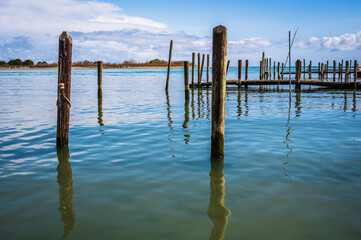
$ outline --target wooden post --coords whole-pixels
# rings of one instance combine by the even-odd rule
[[[260,71],[261,73],[260,79],[262,80],[264,77],[264,72],[265,58],[265,52],[262,52],[262,58]]]
[[[304,79],[306,79],[306,64],[305,59],[303,59],[303,63],[304,75]]]
[[[227,29],[223,26],[219,25],[213,29],[213,38],[212,61],[212,124],[211,147],[211,156],[224,156],[224,140],[225,118],[226,91],[227,59]]]
[[[343,59],[340,65],[340,79],[342,83],[343,77]]]
[[[171,65],[172,47],[173,49],[173,40],[171,40],[170,43],[169,58],[168,65],[167,78],[165,90],[168,91],[169,84],[169,80]]]
[[[184,81],[185,91],[189,91],[189,63],[188,61],[184,61]]]
[[[324,76],[324,63],[321,63],[321,79],[323,82]]]
[[[296,63],[296,69],[295,76],[296,82],[295,89],[300,89],[300,84],[301,86],[300,82],[302,69],[302,64],[301,60],[297,60]]]
[[[207,83],[209,83],[209,69],[210,65],[209,54],[207,54]]]
[[[274,74],[273,73],[274,77],[274,81],[276,78],[276,63],[274,60],[274,65],[273,72]]]
[[[260,61],[260,65],[259,69],[260,69],[259,79],[262,80],[262,63],[263,65],[262,61]]]
[[[228,73],[230,62],[230,60],[228,60],[226,70],[227,75]]]
[[[280,62],[278,62],[277,65],[277,74],[279,80],[280,78]]]
[[[101,97],[102,97],[102,75],[103,63],[102,61],[98,61],[97,63],[98,69],[98,98]]]
[[[329,62],[327,59],[326,66],[326,77],[328,80],[328,75],[329,69],[328,71],[329,66]]]
[[[354,87],[356,90],[357,84],[357,79],[358,69],[358,65],[357,60],[354,60]]]
[[[248,74],[249,60],[246,60],[245,65],[245,80],[248,80]]]
[[[345,74],[345,82],[348,83],[348,81],[349,75],[348,77],[349,71],[349,61],[346,61]]]
[[[336,78],[336,62],[334,59],[333,64],[333,82],[335,82]]]
[[[202,77],[204,66],[205,54],[203,54],[202,57],[202,62],[201,67],[200,78],[202,82]]]
[[[198,53],[198,87],[201,87],[201,70],[200,72],[201,58],[200,53]]]
[[[320,78],[321,74],[320,68],[321,66],[320,61],[318,64],[318,78]]]
[[[241,86],[241,82],[242,68],[242,60],[238,60],[238,85],[239,89]]]
[[[195,54],[193,51],[192,56],[192,88],[194,88],[195,73]]]
[[[250,61],[246,60],[245,65],[245,80],[248,80],[248,72],[249,62]],[[245,85],[245,88],[248,88],[248,85]]]
[[[309,78],[311,81],[312,77],[312,62],[310,59],[309,72]]]
[[[71,76],[72,54],[72,39],[69,34],[69,33],[64,31],[59,38],[59,51],[58,74],[58,83],[57,118],[57,146],[68,146],[69,130],[69,125],[70,110],[71,102],[70,104],[71,81]]]
[[[281,77],[283,80],[284,76],[282,75],[284,75],[283,71],[284,73],[283,68],[284,70],[284,63],[282,63],[282,68]]]

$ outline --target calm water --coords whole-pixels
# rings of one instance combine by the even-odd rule
[[[291,104],[286,86],[278,90],[267,86],[260,92],[259,87],[244,89],[240,92],[235,88],[227,88],[225,149],[224,164],[210,161],[211,89],[191,92],[189,104],[185,104],[183,88],[183,69],[172,70],[169,96],[164,93],[166,71],[162,69],[140,69],[104,70],[102,103],[97,100],[96,70],[73,70],[72,85],[69,153],[66,149],[58,153],[55,145],[57,77],[57,70],[0,70],[0,239],[133,239],[260,239],[361,239],[361,92],[325,90],[307,87],[299,94],[293,94]],[[236,78],[237,69],[230,69],[229,78]],[[258,75],[257,69],[252,69],[250,78]]]

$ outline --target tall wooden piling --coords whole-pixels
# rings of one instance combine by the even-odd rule
[[[262,58],[260,68],[260,78],[261,80],[264,79],[264,73],[265,59],[265,52],[262,52]]]
[[[284,70],[283,72],[285,65],[284,67],[284,63],[282,63],[282,70],[281,75],[281,79],[285,78],[284,77],[283,74],[284,76]]]
[[[328,80],[329,66],[329,62],[327,59],[326,66],[326,70],[325,68],[326,73],[326,77]]]
[[[349,61],[346,61],[345,74],[345,82],[348,83],[349,75],[348,77],[349,71]]]
[[[303,69],[304,75],[304,79],[306,79],[306,62],[304,58],[303,61]]]
[[[209,54],[207,54],[207,83],[209,83],[209,71],[210,63]]]
[[[343,59],[342,61],[339,68],[341,69],[339,69],[340,73],[340,79],[342,83],[343,77]]]
[[[98,70],[97,74],[98,72],[98,98],[101,97],[102,97],[102,77],[103,63],[102,61],[98,61],[97,64]]]
[[[296,63],[296,67],[295,78],[296,80],[295,89],[300,89],[301,83],[300,84],[301,80],[302,64],[301,60],[297,60]]]
[[[280,62],[278,62],[277,65],[277,75],[278,77],[276,78],[280,79]]]
[[[335,82],[336,78],[336,62],[334,59],[333,64],[333,82]]]
[[[227,61],[227,28],[223,26],[219,25],[213,29],[213,36],[212,59],[212,130],[211,143],[212,147],[211,154],[213,156],[224,156],[224,140],[225,118],[226,90]]]
[[[192,88],[194,88],[195,76],[195,54],[193,51],[192,56]]]
[[[201,65],[201,56],[199,52],[198,54],[198,87],[201,87],[201,73],[200,69]]]
[[[276,78],[276,63],[274,60],[274,65],[273,72],[274,74],[273,73],[274,77],[274,81]]]
[[[248,80],[248,74],[249,60],[246,60],[245,65],[245,80]],[[245,85],[245,88],[248,88],[248,85]]]
[[[205,54],[203,54],[202,57],[202,62],[201,67],[200,78],[202,82],[203,69],[204,69]]]
[[[165,90],[168,91],[169,83],[170,72],[171,66],[172,49],[173,47],[173,40],[171,40],[170,43],[169,55],[168,66],[167,77]]]
[[[357,60],[354,60],[354,86],[355,90],[357,86],[357,81],[358,69],[358,65]]]
[[[311,81],[312,77],[312,62],[310,59],[309,70],[309,78]]]
[[[321,63],[321,70],[320,68],[321,74],[320,72],[321,76],[321,80],[323,81],[324,77],[324,63]]]
[[[242,68],[242,60],[238,60],[238,85],[239,89],[241,86],[241,82]]]
[[[69,126],[70,108],[71,104],[70,102],[71,80],[72,51],[72,39],[69,34],[69,33],[64,31],[59,38],[59,51],[58,74],[58,83],[57,118],[57,146],[68,146],[69,130]]]
[[[188,61],[184,61],[184,81],[185,91],[189,91],[189,63]]]

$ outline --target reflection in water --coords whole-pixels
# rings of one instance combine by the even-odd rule
[[[353,105],[352,112],[354,112],[355,114],[356,110],[356,88],[353,92]],[[356,115],[352,115],[355,117],[356,117]]]
[[[248,100],[248,88],[246,88],[245,91],[245,107],[246,111],[245,112],[245,116],[248,116],[249,111]]]
[[[289,101],[288,118],[286,126],[287,128],[287,133],[284,141],[283,142],[286,146],[289,151],[286,156],[286,162],[283,163],[283,167],[282,168],[285,172],[285,176],[289,177],[289,176],[285,167],[289,162],[289,157],[292,153],[293,150],[289,143],[290,143],[290,141],[289,137],[291,133],[291,125],[290,121],[291,115],[291,101]]]
[[[184,121],[182,125],[182,126],[184,130],[184,138],[185,144],[188,144],[190,140],[190,136],[189,131],[188,129],[187,131],[188,125],[190,118],[189,113],[190,115],[189,102],[189,90],[185,90],[185,96],[184,113]]]
[[[173,129],[174,129],[172,125],[173,123],[171,116],[171,107],[170,103],[168,90],[166,90],[166,95],[167,111],[168,124],[170,131],[170,132],[168,136],[168,140],[171,142],[173,141],[171,137],[172,137],[173,133]],[[174,148],[173,146],[169,145],[171,150]]]
[[[57,154],[59,163],[57,169],[58,174],[57,179],[59,186],[59,211],[61,215],[62,222],[65,224],[64,229],[64,233],[62,239],[66,238],[70,233],[73,229],[75,224],[75,216],[72,203],[73,197],[73,190],[72,171],[71,166],[69,162],[69,151],[68,147],[57,147]]]
[[[195,105],[194,92],[194,88],[192,88],[192,104],[191,102],[192,108],[192,119],[195,119]]]
[[[242,90],[240,87],[238,90],[237,103],[238,101],[237,108],[237,115],[239,118],[242,114],[241,98],[241,94]]]
[[[206,92],[207,109],[206,118],[209,119],[210,119],[210,112],[211,114],[210,105],[210,96],[209,98],[210,92],[210,88],[207,87]]]
[[[301,115],[301,111],[302,113],[301,108],[302,110],[301,103],[301,92],[300,90],[296,90],[296,100],[295,105],[296,109],[295,114],[296,112],[296,117],[300,117]]]
[[[224,239],[226,229],[228,222],[228,218],[231,214],[231,212],[225,205],[225,180],[223,171],[223,167],[224,161],[223,157],[212,157],[211,160],[210,183],[210,201],[207,213],[208,213],[209,218],[213,223],[213,227],[211,233],[211,235],[209,239],[214,240],[220,240]]]
[[[102,95],[99,95],[98,93],[98,122],[100,126],[104,126],[103,121],[103,110],[102,99]]]
[[[201,104],[202,100],[200,99],[204,98],[202,96],[202,89],[200,88],[198,88],[198,96],[197,94],[198,100],[197,98],[198,102],[197,100],[198,114],[198,118],[199,118],[203,117],[201,115]]]
[[[343,108],[344,112],[347,110],[347,90],[345,90],[344,93],[344,110]]]

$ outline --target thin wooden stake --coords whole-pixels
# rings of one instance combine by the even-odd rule
[[[349,71],[349,61],[346,61],[345,76],[345,82],[348,83],[349,75],[348,77]]]
[[[248,80],[248,72],[249,62],[250,61],[246,60],[245,65],[245,80]],[[248,85],[245,85],[245,88],[248,88]]]
[[[192,56],[192,88],[194,88],[195,76],[195,54],[193,51]]]
[[[98,98],[101,97],[102,97],[102,77],[103,63],[102,61],[98,61],[97,63],[98,69]]]
[[[58,105],[57,114],[57,146],[68,146],[69,130],[69,124],[70,110],[71,102],[70,104],[71,81],[71,76],[72,54],[72,39],[69,34],[69,33],[64,31],[59,38],[59,47],[58,82],[58,94],[57,107]]]
[[[184,81],[185,91],[189,91],[189,63],[188,61],[184,61]]]
[[[309,70],[309,78],[311,81],[312,77],[312,62],[310,59]]]
[[[230,63],[230,60],[228,60],[227,64],[226,73],[228,74],[229,67]]]
[[[169,57],[168,66],[167,77],[165,90],[168,91],[169,83],[170,72],[171,66],[172,49],[173,47],[173,40],[171,40],[170,43]]]
[[[201,64],[201,56],[199,52],[198,54],[198,87],[201,87],[201,70],[200,72]]]
[[[202,78],[204,66],[205,54],[203,54],[202,57],[202,62],[201,67],[200,78],[202,82]]]
[[[226,90],[227,61],[227,29],[223,26],[219,25],[213,29],[213,39],[212,62],[212,131],[211,144],[212,148],[211,153],[212,156],[224,156],[224,140],[225,118]]]
[[[241,82],[242,68],[242,60],[238,60],[238,87],[241,87]]]
[[[357,81],[358,69],[358,65],[357,60],[354,60],[354,86],[355,84],[354,88],[356,89],[357,85]]]
[[[335,82],[336,78],[336,62],[334,59],[333,64],[333,82]]]
[[[207,83],[209,83],[209,71],[210,63],[209,54],[207,54]]]

